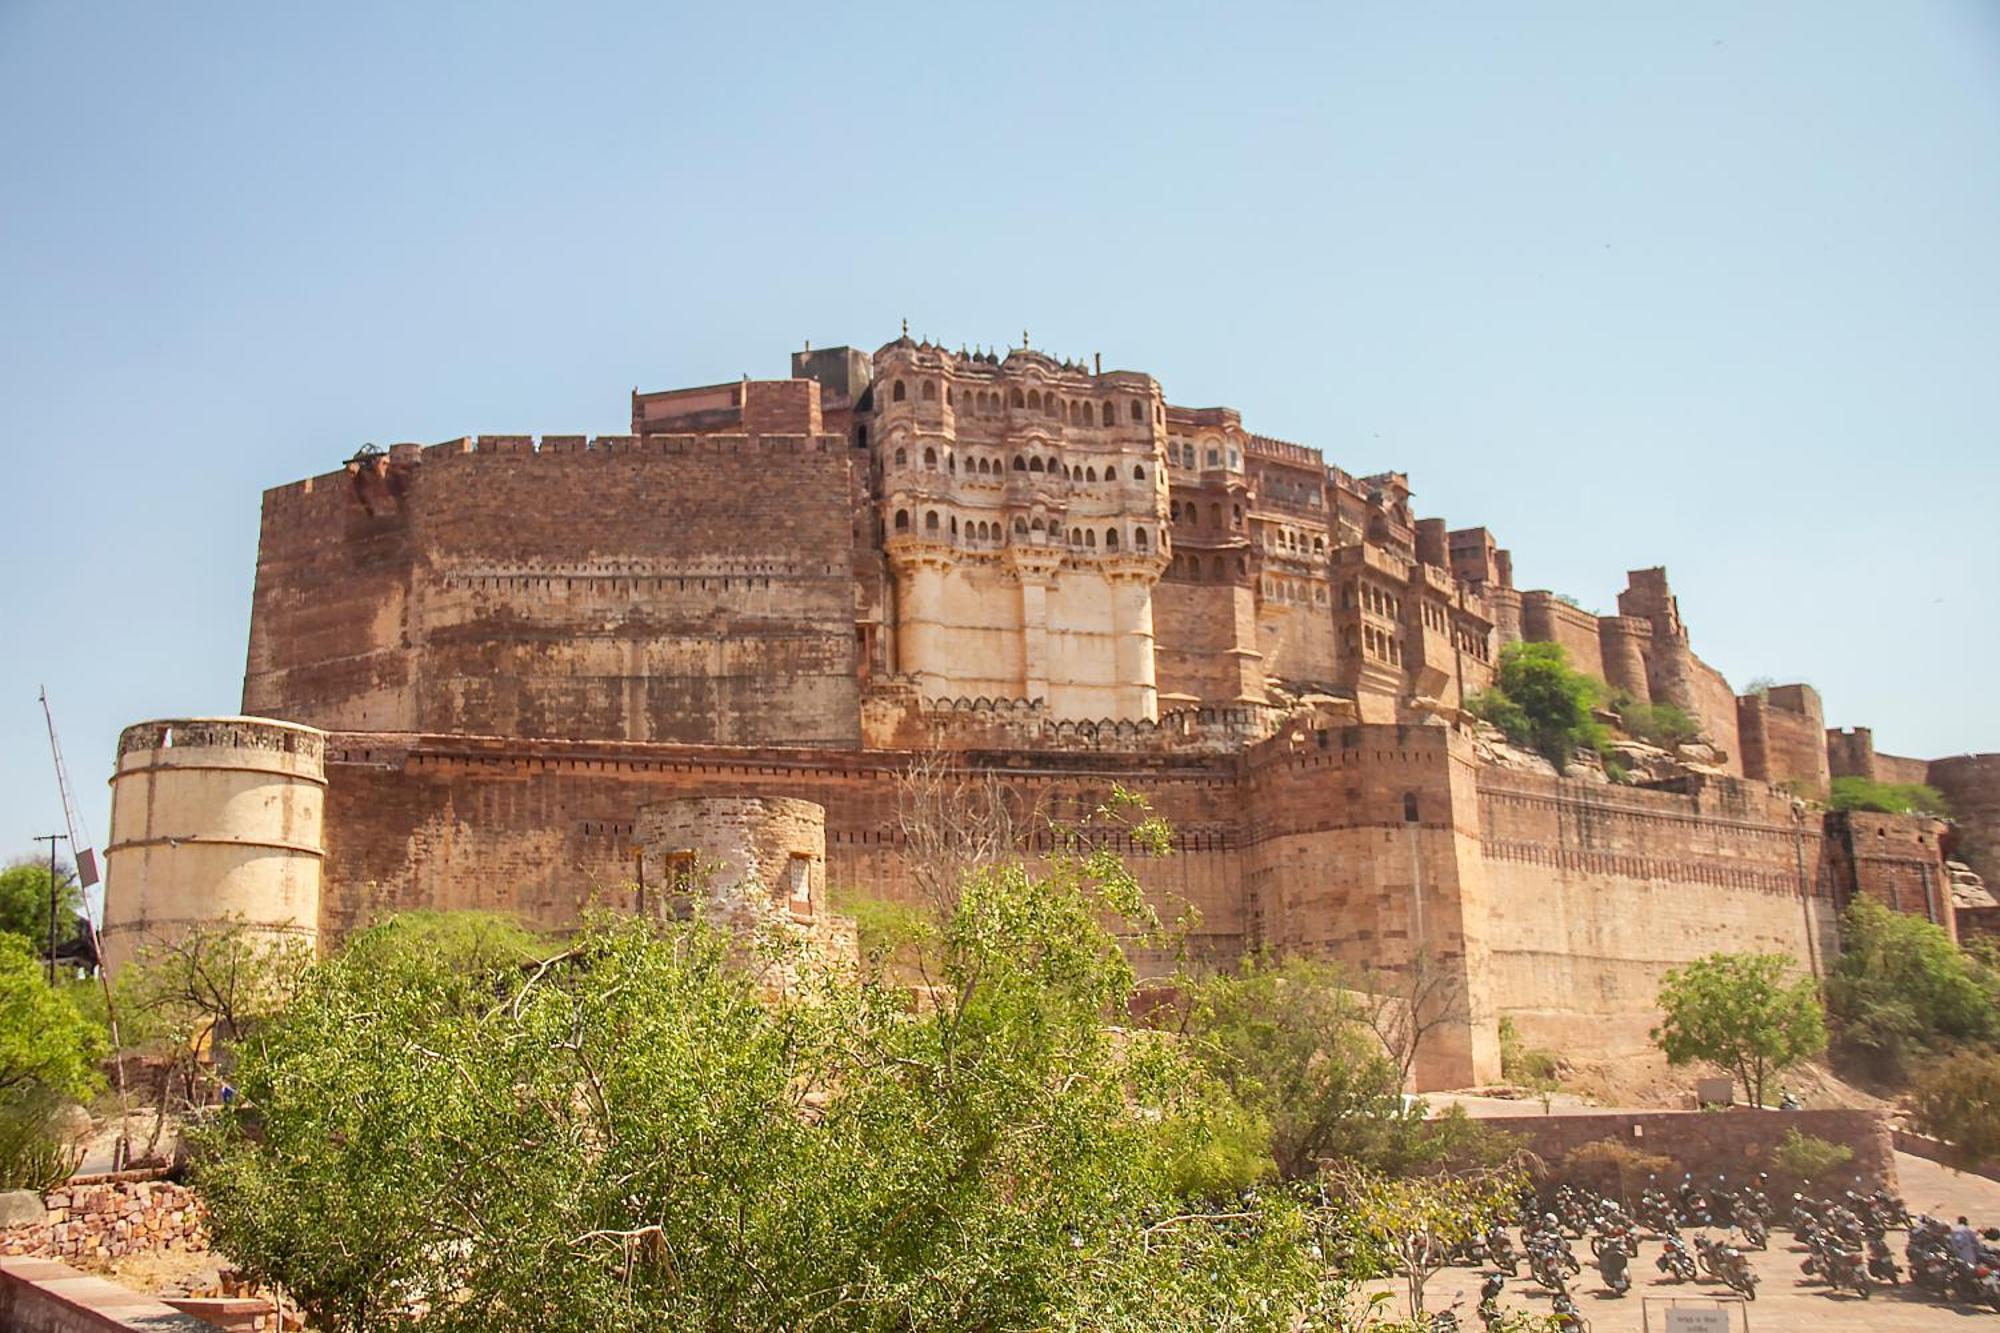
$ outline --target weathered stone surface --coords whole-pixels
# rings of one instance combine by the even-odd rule
[[[0,1229],[38,1223],[44,1220],[47,1215],[47,1208],[41,1196],[33,1191],[25,1190],[0,1190]]]

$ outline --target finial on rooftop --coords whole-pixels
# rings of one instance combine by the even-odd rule
[[[908,322],[906,317],[901,322],[901,333],[903,337],[907,338],[908,334]]]
[[[1024,327],[1022,346],[1024,350],[1028,349],[1030,345],[1028,332]]]

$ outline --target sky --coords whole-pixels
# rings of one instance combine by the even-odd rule
[[[361,445],[486,433],[622,433],[631,390],[783,375],[800,344],[880,346],[900,328],[952,345],[1018,343],[1157,375],[1173,403],[1238,407],[1251,430],[1315,446],[1349,472],[1407,471],[1419,513],[1492,528],[1514,553],[1516,581],[1610,611],[1627,569],[1666,564],[1698,652],[1740,685],[1756,677],[1815,684],[1832,725],[1872,725],[1881,749],[1920,756],[2000,749],[2000,542],[2000,7],[1989,0],[1727,4],[916,5],[86,4],[0,0],[0,454],[10,503],[0,539],[8,649],[0,657],[0,860],[63,825],[36,691],[48,686],[88,834],[103,841],[116,734],[133,720],[239,711],[261,491],[334,468]]]

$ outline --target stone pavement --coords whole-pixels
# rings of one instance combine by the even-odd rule
[[[1947,1306],[1903,1288],[1879,1288],[1865,1301],[1848,1293],[1833,1295],[1823,1284],[1802,1285],[1798,1266],[1805,1252],[1792,1246],[1788,1230],[1774,1233],[1771,1250],[1751,1256],[1760,1277],[1757,1300],[1746,1307],[1730,1307],[1730,1333],[1862,1333],[1923,1333],[1944,1329],[1989,1327],[2000,1333],[2000,1313],[1973,1307]],[[1590,1265],[1587,1244],[1575,1245],[1586,1266],[1571,1288],[1593,1333],[1643,1333],[1647,1312],[1641,1298],[1654,1298],[1650,1312],[1652,1333],[1662,1330],[1662,1311],[1668,1297],[1712,1305],[1734,1295],[1719,1282],[1676,1283],[1664,1280],[1654,1265],[1662,1246],[1649,1238],[1633,1266],[1634,1288],[1623,1298],[1608,1297]],[[1964,1213],[1977,1225],[2000,1225],[2000,1184],[1980,1177],[1956,1174],[1925,1160],[1898,1153],[1897,1162],[1903,1196],[1912,1211],[1951,1217]],[[1476,1303],[1482,1272],[1449,1268],[1427,1285],[1427,1303],[1432,1311],[1451,1307],[1455,1299],[1463,1328],[1477,1330]],[[1545,1315],[1549,1309],[1548,1295],[1528,1278],[1524,1263],[1520,1278],[1510,1279],[1501,1299],[1503,1309],[1526,1309]],[[1902,1263],[1903,1234],[1891,1233],[1891,1248]],[[1399,1284],[1391,1310],[1402,1311]]]

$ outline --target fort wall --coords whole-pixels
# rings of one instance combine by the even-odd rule
[[[1956,937],[1958,933],[1942,845],[1946,825],[1928,817],[1845,810],[1827,815],[1829,852],[1841,890],[1843,907],[1855,896],[1868,898],[1899,912],[1921,916]]]
[[[1787,952],[1805,969],[1822,965],[1834,945],[1835,889],[1823,871],[1821,821],[1769,787],[1725,778],[1689,784],[1686,793],[1615,787],[1486,768],[1477,777],[1482,856],[1487,880],[1494,1005],[1513,1019],[1529,1043],[1614,1057],[1649,1050],[1658,984],[1667,969],[1714,951]]]
[[[1570,667],[1601,679],[1606,678],[1597,616],[1564,602],[1554,592],[1534,590],[1521,593],[1520,626],[1522,639],[1531,642],[1552,642],[1562,647]]]
[[[246,710],[333,729],[643,739],[686,742],[767,740],[853,745],[859,730],[848,453],[839,440],[787,437],[642,438],[487,437],[414,451],[267,493],[245,689]]]
[[[1932,761],[1927,767],[1927,780],[1945,797],[1954,818],[1953,843],[1955,857],[1967,863],[1991,885],[2000,885],[2000,753],[1959,755]]]
[[[1821,797],[1827,790],[1830,778],[1823,712],[1818,693],[1806,684],[1772,686],[1768,691],[1742,696],[1736,702],[1742,770],[1748,778],[1780,784],[1795,784],[1802,795]]]

